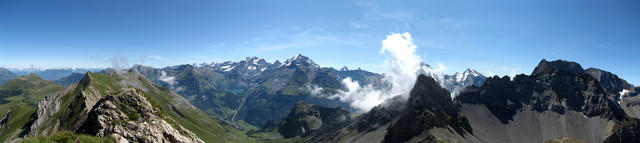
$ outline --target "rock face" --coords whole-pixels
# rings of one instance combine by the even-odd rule
[[[441,136],[433,134],[434,131],[443,132],[447,132],[444,134],[459,134],[464,136],[472,132],[470,126],[465,117],[462,116],[458,107],[452,101],[450,97],[450,93],[439,85],[431,76],[420,75],[417,80],[414,87],[410,93],[409,98],[397,96],[386,101],[382,104],[375,107],[368,112],[358,117],[351,123],[343,128],[324,133],[313,137],[311,142],[359,142],[363,143],[378,142],[433,142],[438,141]]]
[[[615,128],[613,129],[615,132],[607,137],[603,142],[608,143],[629,142],[629,143],[636,142],[640,142],[640,121],[637,120],[639,119],[631,119],[626,122],[622,125],[617,126],[618,128],[613,127]]]
[[[10,108],[6,114],[1,120],[0,118],[0,128],[2,128],[7,125],[8,122],[10,118],[12,108],[11,110]]]
[[[172,142],[176,143],[199,142],[203,142],[194,134],[177,124],[173,126],[162,119],[162,115],[144,96],[141,92],[133,88],[125,88],[119,90],[114,94],[106,96],[96,103],[89,113],[87,119],[84,123],[77,131],[79,133],[94,135],[100,137],[116,134],[133,142]]]
[[[606,81],[610,78],[598,79],[587,72],[577,63],[559,60],[550,62],[543,59],[530,75],[519,75],[513,78],[507,76],[501,77],[494,76],[485,80],[482,86],[468,86],[452,101],[446,96],[448,92],[437,85],[436,80],[420,75],[407,100],[396,100],[377,106],[370,111],[357,117],[347,126],[327,133],[315,135],[310,142],[469,142],[518,142],[533,143],[549,141],[555,139],[565,139],[589,142],[639,142],[640,136],[639,120],[634,118],[619,105],[623,104],[632,103],[624,98],[621,102],[614,98],[617,94],[609,91],[606,87],[601,85],[602,81]],[[621,82],[604,82],[616,84]]]
[[[619,137],[627,138],[614,142],[629,141],[628,138],[634,138],[640,130],[634,130],[635,119],[631,119],[616,101],[616,94],[608,91],[597,78],[589,74],[577,63],[559,60],[550,62],[543,59],[530,76],[524,75],[517,75],[512,81],[510,77],[494,77],[487,79],[482,87],[466,87],[455,100],[463,107],[465,116],[469,117],[476,138],[485,142],[542,142],[550,138],[569,137],[588,142],[600,142],[610,140],[615,140]],[[520,128],[530,129],[526,131],[516,130]],[[501,123],[494,123],[493,118],[497,119]],[[484,110],[491,113],[483,114]],[[487,119],[487,115],[494,115]]]
[[[578,63],[560,60],[549,62],[547,60],[543,59],[534,70],[530,76],[548,75],[552,73],[571,73],[584,74],[585,72],[584,70]]]
[[[446,128],[453,129],[452,131],[463,136],[469,132],[471,132],[471,128],[466,118],[461,116],[460,111],[453,103],[449,96],[449,92],[443,88],[432,78],[424,75],[420,75],[417,80],[414,87],[410,92],[410,96],[407,102],[405,112],[395,123],[394,125],[389,128],[383,142],[391,143],[398,142],[406,142],[421,134],[425,133],[427,137],[420,137],[413,140],[422,141],[435,141],[435,137],[431,135],[427,132],[433,128]]]
[[[548,110],[562,114],[568,110],[581,112],[588,117],[597,116],[601,116],[608,119],[622,119],[625,115],[624,111],[613,100],[609,99],[611,95],[602,88],[597,80],[584,72],[580,65],[574,62],[560,61],[547,62],[543,59],[535,69],[531,76],[521,75],[516,76],[513,81],[507,76],[501,78],[495,77],[487,79],[482,87],[470,87],[465,89],[457,99],[462,103],[469,104],[484,104],[499,119],[504,123],[508,123],[517,111],[525,107],[530,107],[534,110],[540,112]]]
[[[60,110],[61,102],[61,98],[64,92],[58,92],[51,95],[47,96],[42,100],[38,103],[36,111],[34,120],[29,130],[31,131],[35,131],[36,132],[31,132],[29,133],[35,136],[42,135],[47,135],[52,132],[57,130],[56,128],[49,130],[44,128],[47,126],[45,122],[57,112]],[[52,125],[54,126],[58,126],[60,125]],[[43,130],[39,131],[38,130],[42,129]],[[60,124],[58,123],[53,123],[56,124]],[[72,88],[67,89],[68,90]]]
[[[632,85],[628,83],[623,79],[620,78],[616,75],[607,71],[595,68],[588,68],[587,70],[586,68],[586,73],[592,76],[597,79],[604,88],[609,92],[613,93],[617,93],[621,92],[626,89],[629,90],[634,90]]]
[[[282,122],[279,127],[279,131],[282,136],[286,138],[290,138],[298,136],[301,137],[305,137],[313,133],[321,128],[350,121],[351,119],[351,113],[340,107],[330,108],[302,102],[298,102],[288,115]]]

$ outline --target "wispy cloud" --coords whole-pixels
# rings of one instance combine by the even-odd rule
[[[266,31],[262,35],[251,38],[252,40],[234,44],[237,46],[246,47],[255,47],[253,51],[257,53],[268,52],[272,52],[298,48],[330,47],[336,47],[340,46],[355,47],[363,45],[361,35],[355,34],[351,34],[347,32],[328,31],[323,28],[327,26],[325,23],[315,23],[307,25],[295,26],[287,28],[278,29]],[[359,28],[364,28],[369,27],[365,24],[359,24],[353,23]]]
[[[435,18],[430,18],[420,19],[418,22],[427,26],[437,27],[442,28],[446,28],[456,30],[460,30],[467,27],[475,24],[479,22],[472,20],[461,19],[457,19],[445,17],[437,17]]]
[[[350,22],[350,25],[355,28],[358,29],[364,29],[368,28],[368,25],[367,24],[363,24],[355,22]]]
[[[159,56],[148,56],[149,58],[157,60],[161,60],[163,58]]]
[[[405,11],[397,11],[395,12],[373,12],[365,14],[365,18],[373,20],[381,20],[388,21],[386,20],[397,21],[406,22],[413,21],[415,17],[414,16],[412,13]]]
[[[354,0],[354,5],[362,7],[367,7],[372,5],[373,4],[368,1],[358,0],[356,0],[355,2]]]

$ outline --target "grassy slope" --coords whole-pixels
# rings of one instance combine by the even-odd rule
[[[11,80],[2,86],[0,86],[0,102],[6,102],[1,104],[0,105],[0,118],[4,118],[8,111],[11,110],[10,118],[6,126],[0,129],[0,141],[7,141],[16,137],[24,130],[23,126],[27,124],[32,114],[35,113],[37,103],[47,95],[63,89],[64,88],[52,82],[43,80],[35,74],[30,75],[25,75]]]
[[[175,126],[179,124],[196,134],[198,137],[207,142],[254,142],[255,140],[246,136],[242,131],[235,129],[229,125],[219,120],[209,116],[197,109],[192,107],[189,103],[178,95],[168,89],[157,86],[152,84],[147,80],[141,77],[126,75],[127,78],[119,76],[109,76],[101,74],[89,73],[91,81],[86,89],[96,89],[103,95],[115,89],[121,88],[122,80],[130,81],[127,83],[133,83],[135,87],[147,89],[145,95],[153,105],[161,110],[167,122]],[[67,121],[73,121],[78,118],[71,113],[76,113],[75,108],[63,108],[50,119],[59,119],[60,116],[69,117]],[[62,107],[68,107],[73,99],[72,97],[83,90],[86,85],[80,84],[73,92],[65,94],[62,99]],[[65,122],[61,128],[68,129],[70,124]]]

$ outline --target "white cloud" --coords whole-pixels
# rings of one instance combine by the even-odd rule
[[[448,68],[442,64],[437,64],[438,67],[433,70],[436,72],[445,72]]]
[[[324,90],[323,88],[317,85],[315,85],[307,84],[306,87],[306,89],[308,89],[312,95],[321,95]]]
[[[369,110],[379,104],[383,102],[385,99],[393,97],[393,96],[384,93],[386,92],[375,88],[370,85],[368,85],[361,87],[357,81],[352,81],[353,80],[349,77],[342,80],[342,84],[346,87],[346,90],[337,91],[338,93],[328,97],[332,99],[337,98],[343,101],[350,102],[350,106],[360,111],[365,112]]]
[[[159,79],[164,82],[170,85],[171,86],[173,86],[174,85],[176,81],[175,82],[175,77],[173,76],[167,76],[166,72],[165,71],[161,71],[161,75]]]
[[[367,24],[363,24],[354,22],[350,22],[350,25],[355,28],[358,29],[364,29],[368,28],[368,25]]]
[[[381,54],[388,54],[389,56],[384,65],[387,71],[384,75],[383,81],[391,84],[391,88],[387,89],[379,89],[375,88],[371,85],[360,86],[358,82],[349,78],[342,79],[342,83],[347,89],[336,94],[327,96],[330,98],[337,98],[342,101],[349,102],[351,106],[361,111],[365,112],[378,105],[387,99],[400,95],[400,96],[407,97],[420,71],[425,69],[421,66],[421,59],[416,53],[417,46],[413,44],[413,39],[409,33],[391,33],[386,39],[382,41],[382,47],[379,52]],[[447,68],[440,64],[439,69],[445,69]]]

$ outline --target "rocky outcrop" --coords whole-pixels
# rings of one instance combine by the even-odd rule
[[[61,104],[61,98],[65,93],[74,88],[75,87],[71,87],[64,91],[60,91],[45,97],[45,98],[38,103],[35,115],[31,122],[32,122],[31,126],[27,132],[34,136],[43,135],[47,135],[52,132],[57,131],[57,128],[45,128],[48,126],[58,126],[59,122],[54,122],[53,125],[46,123],[47,120],[60,110]]]
[[[11,112],[13,108],[12,106],[7,112],[5,116],[1,119],[0,120],[0,128],[2,128],[7,125],[8,122],[10,118]]]
[[[450,132],[454,132],[463,136],[466,134],[471,133],[471,128],[466,118],[460,115],[460,111],[457,106],[454,105],[450,97],[450,93],[445,89],[439,86],[439,84],[432,78],[421,74],[417,79],[414,87],[411,91],[404,113],[388,130],[383,142],[391,143],[396,142],[405,142],[410,140],[425,141],[431,141],[435,142],[436,137],[433,136],[428,133],[430,129],[437,128],[454,129]],[[415,139],[418,135],[424,134],[422,133],[427,132],[425,136],[422,136]]]
[[[93,135],[100,137],[108,136],[115,134],[126,139],[131,142],[171,142],[176,143],[199,142],[203,142],[194,134],[177,124],[169,118],[166,119],[175,123],[170,124],[162,118],[162,113],[149,102],[144,96],[142,92],[134,88],[124,88],[111,95],[106,96],[96,103],[89,113],[87,119],[81,127],[75,132]]]
[[[552,62],[548,62],[546,59],[542,59],[532,73],[531,76],[548,75],[552,73],[571,73],[584,74],[585,72],[583,68],[578,63],[567,61],[561,60],[557,60]]]
[[[282,136],[286,138],[290,138],[298,136],[301,137],[305,137],[313,133],[323,127],[327,127],[336,124],[347,122],[351,120],[351,113],[340,107],[330,108],[302,102],[298,102],[288,115],[282,122],[279,127],[279,131]]]
[[[624,143],[640,142],[640,120],[636,119],[629,119],[615,126],[614,127],[612,134],[607,137],[603,142],[608,143],[613,143],[626,142]]]
[[[470,87],[465,89],[457,99],[459,102],[467,104],[483,104],[487,106],[492,113],[504,123],[507,123],[517,111],[527,106],[536,111],[541,112],[549,110],[562,114],[568,110],[581,112],[588,117],[597,116],[601,116],[608,119],[622,119],[625,115],[624,111],[614,101],[610,99],[612,95],[605,90],[596,79],[584,72],[580,65],[574,62],[561,61],[561,60],[549,62],[543,59],[535,69],[531,76],[519,75],[512,80],[507,76],[501,78],[495,77],[487,79],[482,87]]]
[[[596,78],[605,89],[607,91],[616,94],[621,92],[626,89],[629,90],[634,90],[634,86],[626,82],[626,80],[619,78],[616,74],[610,73],[610,72],[595,68],[587,68],[586,73]]]

